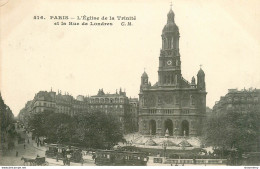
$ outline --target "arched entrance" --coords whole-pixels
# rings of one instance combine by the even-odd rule
[[[168,119],[165,121],[165,127],[164,134],[168,128],[169,134],[171,137],[173,134],[173,124],[172,120]]]
[[[187,120],[183,120],[181,126],[181,136],[185,136],[183,135],[188,136],[189,136],[189,122]]]
[[[156,121],[154,120],[150,120],[149,125],[149,131],[151,135],[156,135]]]

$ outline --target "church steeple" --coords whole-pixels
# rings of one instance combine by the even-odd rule
[[[148,79],[149,81],[147,73],[146,74],[145,70],[141,77],[141,85],[148,85]]]
[[[172,9],[172,4],[171,2],[170,9],[170,10],[167,16],[167,23],[171,23],[170,22],[174,23],[174,17],[175,15]]]
[[[197,79],[197,87],[199,90],[206,91],[205,78],[205,74],[201,67],[200,68],[199,72],[198,70]]]
[[[171,6],[170,10],[167,15],[167,22],[162,31],[162,36],[161,34],[162,40],[162,48],[160,54],[159,60],[158,81],[158,85],[161,86],[176,86],[176,87],[180,86],[181,72],[181,64],[179,50],[179,31],[178,27],[175,23],[174,19],[175,15]]]

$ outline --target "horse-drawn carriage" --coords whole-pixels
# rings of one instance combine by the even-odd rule
[[[20,159],[24,161],[24,165],[37,166],[46,166],[50,164],[45,160],[45,157],[38,157],[38,155],[35,159],[31,158],[25,158],[23,157]]]
[[[37,157],[35,160],[35,165],[38,166],[46,166],[50,164],[45,160],[45,157]]]

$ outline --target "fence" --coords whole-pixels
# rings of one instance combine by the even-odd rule
[[[196,160],[192,159],[165,159],[167,160],[163,163],[168,164],[174,164],[178,163],[179,164],[184,164],[182,163],[187,164],[227,164],[227,159],[194,159]]]

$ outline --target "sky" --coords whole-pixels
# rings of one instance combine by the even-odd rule
[[[166,23],[170,5],[169,0],[146,1],[86,0],[6,0],[6,4],[0,6],[0,87],[2,96],[5,102],[12,110],[16,116],[28,100],[32,100],[35,94],[39,91],[61,90],[63,94],[67,92],[74,96],[81,95],[96,95],[99,89],[103,88],[105,92],[113,93],[121,87],[126,92],[128,97],[138,97],[142,74],[144,70],[148,73],[149,79],[152,84],[157,83],[158,75],[159,55],[161,47],[161,34],[163,27]],[[192,76],[196,76],[201,64],[206,75],[207,105],[212,108],[216,102],[232,88],[247,89],[251,87],[260,89],[260,31],[260,1],[256,0],[196,0],[174,0],[172,8],[175,14],[175,21],[179,28],[180,34],[180,52],[182,64],[182,75],[186,80],[191,81]],[[84,15],[97,17],[108,16],[135,16],[136,20],[132,21],[132,26],[121,26],[119,21],[112,21],[114,26],[90,26],[54,25],[57,20],[50,20],[49,16],[64,16],[75,17]],[[33,16],[44,16],[46,20],[34,20]]]

